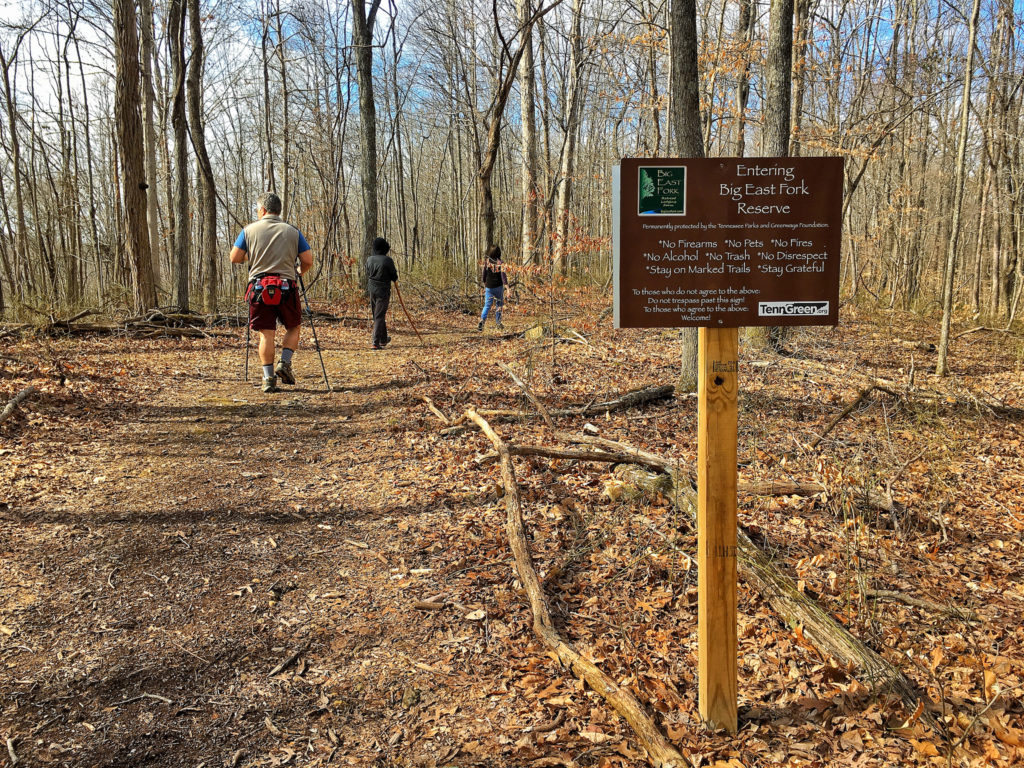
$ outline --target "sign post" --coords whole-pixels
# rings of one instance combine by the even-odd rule
[[[698,327],[698,698],[700,715],[711,728],[737,729],[737,637],[736,626],[738,326],[835,325],[838,321],[838,300],[843,166],[840,158],[753,158],[705,159],[625,158],[613,174],[615,327]]]

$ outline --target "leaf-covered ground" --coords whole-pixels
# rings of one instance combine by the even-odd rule
[[[550,408],[584,405],[641,386],[675,382],[679,347],[675,331],[613,332],[595,300],[579,295],[559,302],[565,340],[476,334],[475,318],[416,307],[425,348],[396,315],[391,348],[371,353],[368,329],[324,322],[317,325],[335,392],[326,393],[314,353],[305,345],[296,358],[299,386],[271,396],[242,381],[242,339],[7,338],[0,349],[0,406],[29,383],[41,390],[0,427],[0,732],[23,765],[126,766],[645,766],[628,729],[598,696],[562,670],[536,639],[504,537],[504,506],[497,467],[481,459],[491,446],[475,429],[446,434],[424,397],[454,421],[469,407],[533,410],[497,362],[511,364]],[[609,466],[516,458],[535,558],[562,634],[644,702],[662,728],[694,764],[742,766],[1010,765],[1024,756],[1024,521],[1023,343],[1019,337],[979,331],[953,342],[953,379],[935,380],[931,327],[908,315],[865,316],[846,308],[840,328],[795,330],[789,358],[741,349],[740,478],[818,481],[829,491],[812,497],[740,497],[740,521],[804,589],[926,691],[940,728],[926,728],[923,719],[816,651],[741,580],[739,598],[739,734],[708,734],[698,722],[696,696],[696,564],[694,531],[666,499],[619,496]],[[694,397],[679,398],[590,419],[602,434],[689,463],[696,457]],[[510,442],[558,444],[541,420],[527,416],[493,425]],[[888,380],[815,446],[808,446],[874,377]],[[940,604],[927,609],[868,595],[881,589]],[[522,331],[540,305],[514,308],[507,325]],[[864,489],[892,498],[891,512],[862,503]],[[558,417],[559,430],[579,431],[585,418]],[[935,609],[945,605],[971,611],[971,621]]]

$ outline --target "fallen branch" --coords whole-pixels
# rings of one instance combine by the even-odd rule
[[[451,419],[438,409],[430,397],[424,395],[423,399],[429,410],[447,426],[451,425]]]
[[[37,391],[35,387],[31,385],[22,390],[11,399],[0,413],[0,425],[11,416],[18,405]]]
[[[268,674],[268,677],[272,677],[283,671],[296,661],[299,657],[307,648],[309,644],[308,642],[301,645],[283,661],[272,669]]]
[[[825,428],[808,446],[808,450],[814,450],[820,443],[844,418],[855,410],[876,388],[876,384],[871,384],[863,389],[856,398],[833,419]]]
[[[597,402],[592,401],[585,405],[568,408],[549,410],[549,414],[554,417],[569,416],[584,416],[597,415],[639,406],[651,402],[672,397],[675,389],[673,385],[649,387],[631,391],[609,401]],[[500,410],[479,409],[475,412],[484,418],[498,421],[530,419],[540,415],[526,411],[504,409]],[[442,429],[440,435],[449,436],[464,433],[468,428],[464,423],[467,418],[464,414],[456,420],[452,426]]]
[[[568,667],[609,703],[628,723],[647,752],[651,763],[656,768],[679,768],[690,763],[668,741],[632,694],[617,684],[594,664],[582,656],[562,639],[555,628],[532,558],[525,532],[521,497],[508,447],[485,420],[471,407],[466,413],[466,417],[475,423],[492,443],[499,455],[506,502],[506,532],[515,560],[517,574],[529,598],[533,619],[533,631],[564,665]]]
[[[864,596],[869,599],[876,600],[887,600],[918,608],[934,613],[968,621],[973,620],[971,612],[952,605],[946,606],[930,601],[913,597],[900,592],[888,590],[876,590],[870,589],[864,591]]]
[[[554,427],[551,415],[546,407],[532,391],[528,386],[508,365],[499,362],[498,365],[523,391],[527,397],[537,410],[549,428],[553,429]]]
[[[682,473],[683,468],[681,464],[624,443],[591,435],[578,435],[562,432],[556,432],[555,437],[566,442],[599,446],[607,451],[630,457],[630,463],[670,473],[674,472]],[[825,486],[817,482],[773,481],[741,480],[738,484],[738,493],[752,495],[775,496],[790,495],[811,496],[828,491]],[[896,511],[895,501],[888,495],[874,490],[849,488],[844,491],[855,499],[863,502],[869,506],[891,514]],[[687,472],[690,486],[693,487],[696,480],[694,475]]]
[[[956,334],[951,338],[958,339],[964,336],[979,332],[986,332],[1008,334],[1015,336],[1018,334],[1012,334],[1009,327],[1000,329],[983,326],[979,326],[962,331]]]
[[[517,445],[507,444],[507,448],[512,455],[521,456],[538,456],[557,459],[600,462],[607,463],[627,463],[644,465],[656,470],[662,470],[663,466],[659,464],[648,464],[641,458],[631,454],[599,450],[577,450],[550,448],[545,446],[531,445]],[[495,451],[481,457],[481,463],[489,463],[501,458]]]
[[[173,704],[173,700],[160,695],[147,693],[143,693],[116,703],[111,706],[117,707],[124,706],[130,703],[146,698],[157,700],[169,704]]]
[[[15,751],[14,746],[15,741],[14,738],[6,738],[6,746],[10,759],[12,768],[19,764],[19,759]]]
[[[782,620],[793,629],[800,627],[804,638],[825,658],[831,657],[837,660],[840,666],[852,665],[860,670],[869,685],[896,694],[911,711],[915,711],[921,700],[916,687],[903,673],[850,633],[848,629],[798,588],[794,580],[779,569],[769,556],[754,543],[743,528],[737,530],[738,546],[737,564],[741,574],[767,601]],[[697,494],[688,475],[672,468],[669,472],[673,490],[668,496],[678,510],[686,514],[696,525],[697,513]],[[645,472],[621,466],[617,472],[621,478],[641,488],[651,484],[652,480]],[[926,712],[925,717],[931,725],[936,726],[933,716]]]

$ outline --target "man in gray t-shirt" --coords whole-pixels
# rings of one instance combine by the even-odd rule
[[[301,324],[301,310],[297,277],[307,272],[312,266],[312,252],[301,231],[281,219],[282,203],[276,194],[268,192],[260,197],[257,207],[258,220],[246,226],[239,235],[230,254],[230,260],[234,265],[249,261],[249,327],[260,334],[259,355],[263,370],[263,392],[276,391],[278,378],[285,384],[296,384],[290,361],[299,343]],[[274,368],[276,327],[278,322],[285,326],[280,363]],[[262,300],[261,280],[267,276],[275,283],[267,290],[269,296],[280,290],[273,303]]]

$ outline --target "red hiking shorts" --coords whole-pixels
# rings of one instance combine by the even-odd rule
[[[298,288],[293,286],[290,290],[283,291],[279,305],[268,306],[258,301],[249,304],[249,325],[252,330],[275,330],[278,320],[287,330],[301,325],[301,308]]]

